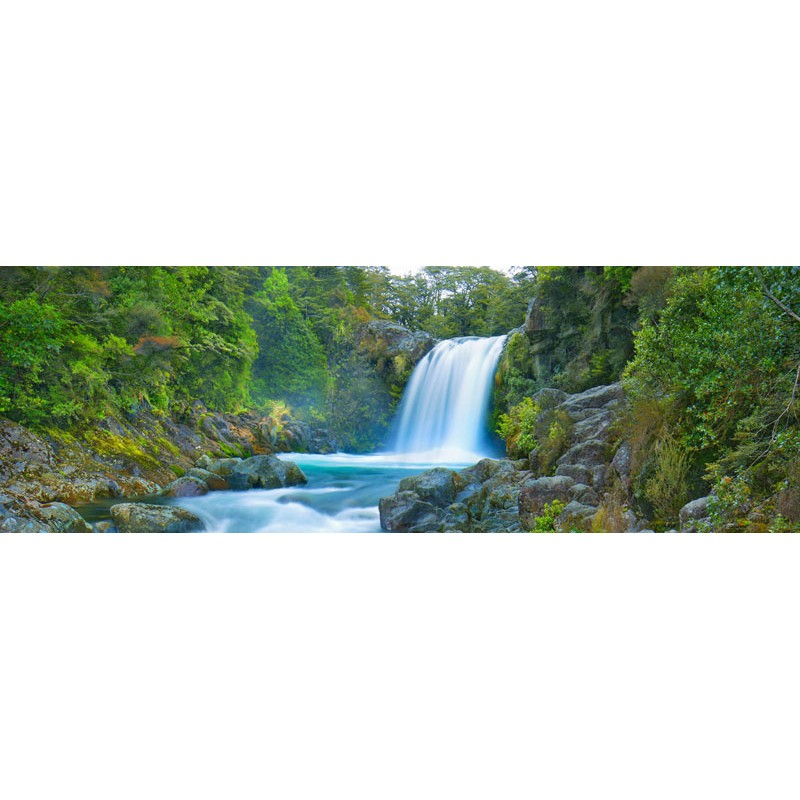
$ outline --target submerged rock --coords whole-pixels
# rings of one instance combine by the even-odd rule
[[[200,518],[185,509],[174,506],[166,506],[138,503],[126,503],[113,506],[110,511],[114,524],[118,531],[123,533],[134,532],[144,533],[159,532],[179,533],[184,532],[201,532],[205,530],[205,526]]]
[[[271,455],[265,455],[247,459],[235,465],[229,477],[230,488],[236,490],[245,490],[255,488],[271,489],[306,484],[307,478],[296,463],[283,460]]]

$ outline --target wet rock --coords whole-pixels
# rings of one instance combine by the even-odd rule
[[[54,503],[40,506],[36,513],[46,526],[46,530],[54,532],[79,532],[83,533],[92,532],[92,528],[80,514],[68,505],[61,503]]]
[[[159,494],[166,497],[180,498],[197,497],[206,495],[209,491],[209,487],[206,482],[195,476],[186,475],[174,481],[166,486]]]
[[[210,459],[206,462],[206,466],[203,466],[198,462],[197,466],[222,477],[229,477],[233,474],[237,467],[243,463],[243,459],[234,456],[234,458]],[[264,458],[262,456],[255,458]]]
[[[172,533],[205,531],[205,527],[200,518],[186,510],[175,506],[165,506],[137,503],[118,504],[111,508],[111,513],[114,524],[118,531],[123,533],[134,532],[144,533],[159,532],[168,532]]]
[[[446,532],[465,532],[470,530],[470,516],[466,505],[462,503],[454,503],[445,509],[445,513],[441,525],[442,530]]]
[[[116,532],[116,528],[111,520],[102,520],[95,523],[93,527],[94,531],[98,533],[107,533]]]
[[[701,522],[707,523],[710,521],[709,506],[710,496],[699,498],[688,503],[682,507],[679,513],[680,527],[681,532],[696,532]]]
[[[438,530],[440,521],[440,511],[430,503],[422,501],[415,492],[407,491],[400,491],[394,495],[381,499],[379,505],[381,525],[384,530],[395,532],[421,532]]]
[[[419,499],[437,506],[446,506],[454,502],[459,486],[458,475],[455,471],[444,468],[434,468],[417,475],[405,478],[400,481],[399,492],[414,492]]]
[[[271,489],[299,485],[307,483],[307,479],[295,462],[282,460],[273,455],[265,455],[247,459],[235,465],[229,479],[231,489],[238,490],[245,490],[255,488]]]
[[[188,470],[187,476],[193,477],[203,481],[210,490],[219,491],[228,490],[230,487],[229,480],[226,478],[202,468],[195,467]]]

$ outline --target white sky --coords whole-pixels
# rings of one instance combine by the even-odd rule
[[[398,275],[404,275],[410,272],[414,272],[421,268],[421,267],[425,265],[417,264],[411,265],[387,265],[391,272]],[[494,266],[493,269],[504,271],[507,271],[511,267],[505,266]],[[475,266],[485,266],[483,265],[472,265]]]

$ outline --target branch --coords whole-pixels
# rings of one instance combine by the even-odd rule
[[[800,322],[800,317],[788,306],[771,292],[767,284],[759,267],[753,266],[754,269],[758,277],[765,295],[785,312],[791,316],[795,321]]]

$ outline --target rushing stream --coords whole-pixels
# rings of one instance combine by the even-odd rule
[[[466,467],[485,457],[498,455],[486,428],[494,377],[506,336],[488,338],[471,337],[440,342],[420,363],[414,371],[400,406],[391,438],[393,445],[391,452],[360,456],[344,454],[325,455],[285,454],[279,456],[298,464],[308,478],[308,485],[274,490],[252,490],[245,492],[213,492],[203,497],[173,501],[201,517],[210,531],[294,532],[376,532],[381,531],[378,508],[379,499],[395,492],[401,479],[434,466]]]

